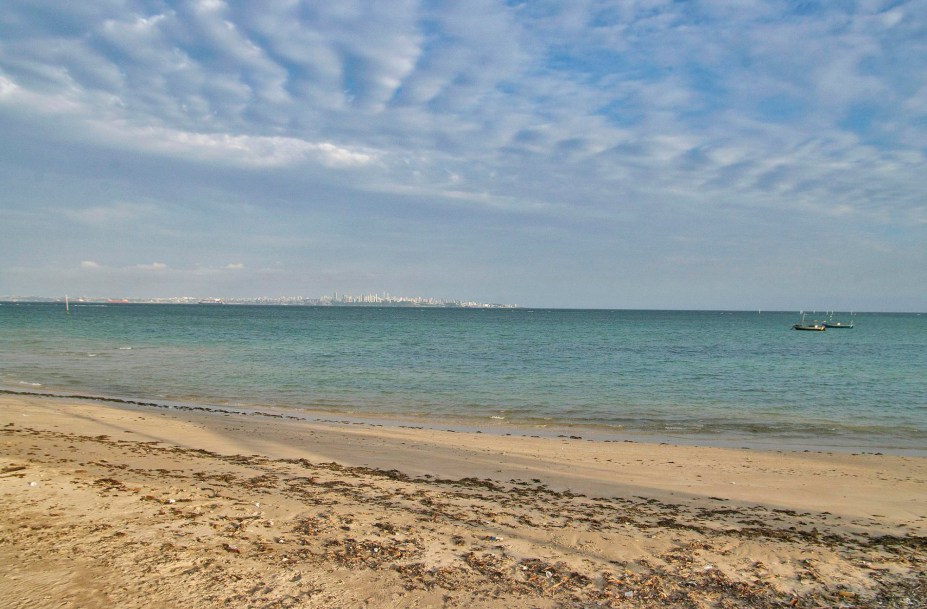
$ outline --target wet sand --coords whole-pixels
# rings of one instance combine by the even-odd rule
[[[475,607],[922,607],[927,599],[927,457],[745,450],[470,433],[331,421],[309,422],[274,416],[191,409],[182,410],[49,397],[0,395],[0,566],[0,607]]]

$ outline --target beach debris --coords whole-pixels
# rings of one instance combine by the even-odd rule
[[[816,608],[911,609],[927,597],[923,574],[927,541],[915,532],[897,536],[851,533],[831,516],[754,506],[659,501],[645,496],[588,498],[513,479],[505,481],[473,478],[453,480],[329,464],[220,454],[123,440],[108,445],[129,455],[84,463],[72,483],[105,495],[135,492],[114,475],[155,494],[137,497],[162,504],[196,501],[204,503],[199,521],[189,521],[201,506],[182,512],[179,505],[146,515],[174,542],[152,544],[149,521],[121,520],[117,531],[100,516],[119,502],[104,501],[89,525],[59,532],[76,557],[101,555],[110,567],[115,560],[137,561],[145,574],[179,563],[186,569],[176,574],[192,587],[199,585],[212,605],[278,607],[325,606],[323,597],[305,601],[318,591],[305,583],[300,590],[286,584],[303,567],[320,574],[346,569],[384,572],[357,576],[427,594],[444,594],[447,607],[499,598],[496,606],[614,608],[668,607],[750,609]],[[584,542],[542,545],[562,531],[617,542],[625,537],[661,539],[650,556],[593,565]],[[769,566],[730,550],[768,543],[794,559]],[[186,463],[186,469],[159,470],[137,461],[134,468],[125,469],[132,454],[162,454]],[[25,523],[33,533],[24,552],[37,548],[53,556],[60,550],[32,542],[47,540],[57,522]],[[505,540],[490,529],[518,538],[517,554],[492,543]],[[49,432],[56,438],[78,445],[92,438]],[[278,511],[255,513],[257,493]],[[248,560],[220,559],[222,553],[246,555]],[[93,552],[85,549],[87,539],[93,539]],[[405,605],[424,604],[421,596]]]
[[[385,564],[408,560],[420,556],[424,549],[420,544],[407,540],[391,540],[387,541],[359,540],[351,538],[336,540],[331,540],[325,543],[325,553],[327,557],[347,567],[356,569],[364,567],[374,569],[382,568]]]
[[[128,490],[125,484],[120,480],[110,477],[103,477],[105,478],[100,478],[94,481],[94,485],[102,488],[107,491],[126,491]]]

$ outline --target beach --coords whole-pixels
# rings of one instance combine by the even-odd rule
[[[168,408],[44,396],[4,395],[0,397],[0,490],[3,502],[0,536],[0,606],[7,607],[620,607],[923,607],[927,598],[927,457],[867,453],[758,450],[590,440],[579,436],[533,437],[526,433],[477,433],[321,417],[306,421],[276,413],[240,412],[210,408]]]

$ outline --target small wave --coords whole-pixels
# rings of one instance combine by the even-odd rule
[[[500,420],[505,420],[505,417],[503,416],[491,415],[493,416],[490,416],[491,419]]]
[[[87,353],[87,356],[90,357],[95,357],[98,355],[95,353]]]
[[[705,428],[704,424],[695,423],[691,424],[663,424],[663,430],[670,432],[698,432],[704,430]]]
[[[125,346],[127,347],[119,347],[118,350],[131,350],[134,348],[130,346]]]
[[[44,386],[40,383],[29,382],[23,381],[19,381],[19,384],[22,385],[35,387],[39,387]]]

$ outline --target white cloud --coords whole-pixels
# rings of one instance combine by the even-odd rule
[[[134,268],[139,270],[146,271],[164,271],[169,269],[168,264],[157,262],[149,264],[140,264],[135,266]]]
[[[8,97],[14,95],[19,88],[18,85],[9,79],[2,76],[0,76],[0,97]]]
[[[85,261],[81,261],[80,266],[81,269],[98,269],[102,267],[96,262],[88,260],[83,260]]]
[[[217,12],[227,7],[226,4],[221,0],[197,0],[196,5],[197,9],[204,12]]]
[[[284,250],[308,255],[308,243],[352,241],[355,228],[394,216],[401,227],[449,223],[442,213],[451,209],[463,235],[489,227],[574,230],[622,231],[662,216],[666,232],[688,230],[696,215],[728,227],[731,206],[770,218],[798,212],[847,224],[886,223],[904,232],[924,219],[927,45],[922,38],[924,18],[908,3],[829,4],[796,11],[786,4],[744,0],[734,3],[629,2],[514,3],[492,0],[447,4],[418,1],[306,3],[270,0],[257,4],[214,1],[59,4],[52,21],[33,9],[34,0],[10,0],[0,23],[0,122],[36,131],[55,146],[49,157],[60,159],[55,179],[37,180],[48,193],[23,180],[16,195],[47,209],[53,200],[78,238],[109,227],[122,236],[153,225],[164,239],[183,234],[209,238],[205,217],[215,217],[229,244],[247,222],[234,220],[240,201],[280,220],[262,238]],[[234,266],[214,261],[238,258],[237,251],[215,251],[209,271],[232,281]],[[160,249],[133,250],[126,239],[110,246],[130,260],[154,258]],[[115,152],[127,158],[125,176],[98,159]],[[116,260],[114,251],[91,250],[79,255]],[[503,248],[494,241],[474,242],[475,249]],[[159,180],[172,188],[143,190]],[[45,172],[38,162],[21,174]],[[41,146],[30,137],[12,145]],[[171,258],[174,274],[184,261]],[[264,263],[249,258],[249,270]]]
[[[245,265],[241,263],[229,263],[231,264],[227,264],[224,268],[227,270],[241,270],[245,268]]]
[[[106,227],[120,225],[133,222],[144,218],[148,218],[157,213],[155,206],[149,203],[116,202],[109,204],[105,204],[60,210],[65,216],[87,226]]]
[[[326,142],[314,143],[291,137],[235,136],[224,134],[210,134],[158,129],[139,130],[136,135],[148,139],[150,146],[176,154],[181,154],[238,164],[261,167],[293,164],[301,161],[312,160],[330,167],[344,167],[366,165],[377,159],[375,151],[353,150]]]

